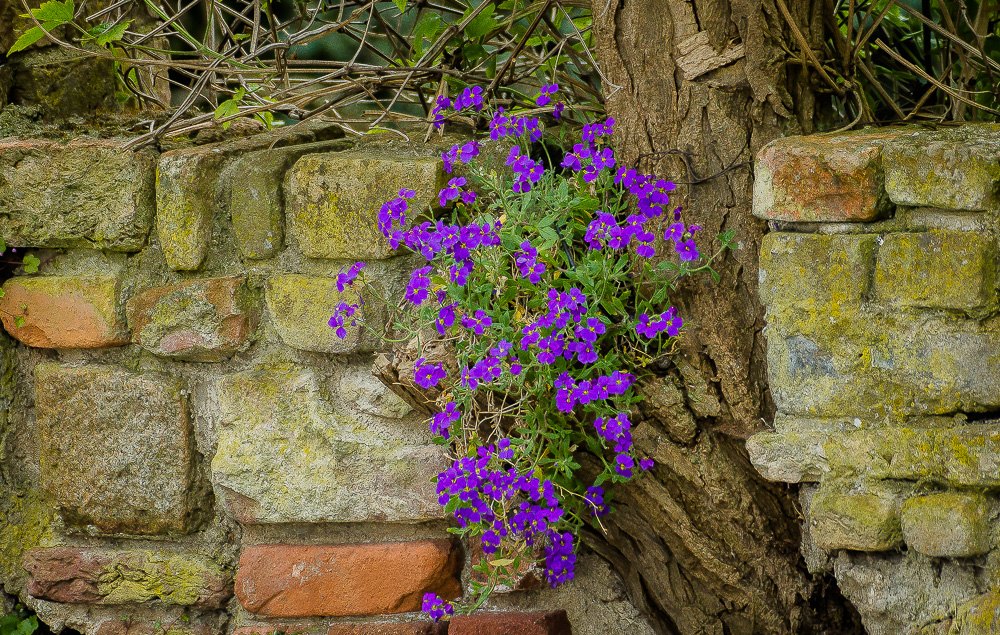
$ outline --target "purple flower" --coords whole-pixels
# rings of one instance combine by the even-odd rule
[[[439,310],[438,317],[435,321],[435,327],[440,335],[445,335],[445,329],[452,326],[455,322],[456,316],[455,308],[458,303],[454,303],[449,305],[444,306]]]
[[[617,455],[615,459],[615,471],[620,475],[626,478],[630,478],[632,475],[632,469],[634,466],[634,460],[630,455],[623,453]]]
[[[536,106],[543,107],[547,105],[551,102],[551,95],[553,95],[557,92],[559,88],[558,84],[547,84],[542,87],[540,94],[536,99]]]
[[[569,580],[574,577],[576,556],[574,552],[573,537],[570,533],[557,534],[553,532],[550,536],[550,544],[545,550],[545,571],[546,577],[553,588]]]
[[[407,286],[404,297],[415,305],[419,305],[428,297],[430,282],[429,274],[433,268],[429,265],[413,271]]]
[[[335,308],[334,314],[329,321],[329,326],[335,329],[335,333],[339,339],[346,339],[345,320],[354,316],[356,311],[364,302],[359,299],[358,304],[348,304],[345,302],[340,302]],[[356,321],[352,319],[351,326],[356,325]]]
[[[644,458],[639,461],[639,465],[642,471],[646,471],[653,467],[654,463],[653,459],[648,458]]]
[[[453,615],[454,610],[452,605],[441,598],[431,591],[423,596],[422,609],[434,622],[438,622],[445,615]]]
[[[346,286],[351,286],[362,268],[366,266],[366,263],[362,262],[357,262],[346,272],[344,272],[342,267],[338,274],[337,283],[338,292],[343,293]]]
[[[439,384],[441,380],[446,378],[448,374],[444,370],[441,364],[423,364],[426,358],[419,358],[416,362],[414,368],[414,379],[417,384],[425,389],[430,389],[435,387]]]
[[[498,458],[505,460],[510,460],[514,458],[514,450],[510,447],[511,445],[510,439],[504,438],[499,441],[497,454]]]
[[[641,314],[637,319],[637,323],[635,328],[638,334],[643,335],[648,338],[656,337],[661,332],[666,331],[669,337],[674,337],[678,335],[683,324],[683,319],[678,316],[674,307],[670,307],[669,309],[660,315],[651,317],[645,314]]]
[[[675,248],[679,256],[682,261],[694,261],[700,256],[693,239],[689,239],[687,240],[676,243]]]
[[[449,436],[449,429],[451,425],[462,417],[462,413],[458,410],[456,402],[449,402],[444,411],[434,414],[431,420],[430,427],[430,431],[436,435],[440,435],[447,439]]]
[[[462,202],[467,206],[471,206],[477,198],[477,194],[471,190],[467,190],[462,192],[461,197]]]
[[[592,514],[597,517],[606,515],[609,511],[604,500],[604,490],[599,486],[591,486],[584,497],[586,502],[590,505]]]
[[[442,189],[438,194],[439,200],[439,204],[443,207],[450,201],[459,198],[460,192],[460,188],[466,184],[466,180],[465,177],[456,177],[449,180],[448,186]]]
[[[537,262],[538,253],[537,249],[533,247],[529,241],[525,240],[520,246],[522,251],[515,253],[515,263],[518,267],[522,277],[527,277],[532,284],[539,284],[541,280],[540,274],[544,273],[546,269],[545,264]]]
[[[492,321],[491,317],[487,316],[483,310],[476,310],[471,317],[467,314],[462,317],[462,324],[465,328],[472,329],[477,335],[481,335],[484,333],[484,329],[492,325]]]

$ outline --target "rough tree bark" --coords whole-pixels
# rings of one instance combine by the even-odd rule
[[[746,457],[743,440],[772,421],[774,406],[767,388],[763,310],[757,298],[757,251],[766,226],[750,214],[753,155],[765,144],[780,135],[812,133],[817,104],[807,70],[786,50],[797,51],[788,27],[775,0],[593,0],[595,51],[604,76],[607,113],[615,118],[618,160],[679,183],[673,202],[684,207],[684,221],[703,226],[699,241],[704,251],[718,246],[711,237],[728,229],[735,230],[739,246],[719,263],[720,283],[703,276],[687,280],[673,299],[689,325],[676,357],[644,390],[643,419],[635,434],[637,446],[658,461],[651,476],[615,491],[616,513],[607,518],[608,536],[589,535],[588,544],[608,558],[624,576],[631,598],[663,633],[851,633],[861,628],[831,581],[811,578],[799,554],[799,520],[793,491],[760,479]],[[788,0],[791,17],[812,46],[821,47],[822,0]]]

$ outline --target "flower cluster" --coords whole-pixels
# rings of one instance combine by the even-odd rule
[[[428,614],[431,619],[435,622],[440,621],[446,615],[450,616],[454,614],[454,609],[452,605],[432,592],[423,595],[422,607],[422,611]]]
[[[453,100],[445,96],[440,96],[436,99],[435,106],[432,110],[431,115],[433,118],[435,128],[440,128],[447,119],[444,113],[451,109],[456,113],[468,108],[474,108],[476,112],[481,111],[484,105],[483,98],[483,89],[479,85],[471,88],[466,87],[461,94]]]
[[[679,334],[684,320],[664,301],[672,283],[663,272],[672,267],[682,274],[700,269],[687,264],[701,258],[693,237],[700,228],[680,222],[680,207],[668,212],[673,183],[618,166],[607,141],[614,129],[613,119],[586,125],[580,139],[563,158],[560,176],[545,179],[546,166],[529,148],[543,134],[539,120],[499,109],[489,119],[489,138],[517,140],[502,166],[479,168],[485,140],[455,144],[442,157],[446,171],[468,164],[442,188],[423,219],[408,218],[415,190],[404,188],[381,208],[377,222],[390,247],[421,254],[426,262],[412,271],[404,293],[406,318],[395,323],[394,330],[416,336],[431,327],[456,350],[457,376],[449,378],[444,366],[421,357],[414,362],[414,384],[439,396],[445,407],[427,422],[437,441],[453,447],[453,464],[437,477],[438,500],[457,519],[456,533],[479,540],[486,554],[503,554],[489,563],[516,562],[526,545],[544,549],[545,577],[553,587],[574,577],[575,529],[610,512],[611,495],[600,484],[626,482],[654,464],[633,445],[631,420],[636,377],[654,347]],[[438,98],[433,114],[439,125],[453,112],[484,107],[481,93],[468,88],[457,99]],[[602,456],[604,469],[590,485],[580,482],[574,452],[585,447]],[[343,338],[347,319],[354,325],[358,305],[340,304],[330,323]],[[428,593],[423,607],[435,621],[453,613],[453,606]],[[684,264],[650,262],[662,237]],[[365,265],[357,263],[338,274],[338,289],[352,285]],[[559,86],[546,83],[535,101],[542,108],[552,104]],[[638,292],[636,279],[661,285],[653,297]],[[499,564],[489,575],[511,575]],[[564,104],[557,102],[553,114],[557,116]]]
[[[558,532],[557,525],[566,512],[560,507],[553,482],[548,479],[541,479],[531,473],[524,474],[509,466],[514,454],[508,442],[502,449],[492,446],[478,448],[476,457],[461,457],[447,470],[439,475],[437,489],[440,504],[454,507],[454,516],[462,528],[472,525],[482,527],[481,542],[484,553],[494,554],[504,541],[521,541],[530,546],[542,541],[548,541],[546,574],[553,587],[573,577],[575,558],[562,556],[573,553],[573,538],[571,534]]]
[[[335,329],[336,336],[341,339],[345,339],[347,335],[345,324],[347,319],[351,319],[350,326],[356,326],[357,322],[355,316],[360,307],[364,304],[363,299],[359,297],[358,302],[353,304],[349,304],[342,301],[336,305],[335,310],[328,323],[331,328]]]

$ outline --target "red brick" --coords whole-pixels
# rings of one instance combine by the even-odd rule
[[[193,361],[212,362],[223,361],[244,348],[256,323],[256,313],[251,305],[243,284],[244,277],[193,280],[176,285],[152,288],[138,294],[127,302],[126,307],[133,342],[158,355]]]
[[[297,635],[301,633],[314,632],[318,632],[322,629],[321,625],[310,623],[296,623],[292,624],[282,623],[267,623],[265,624],[256,624],[239,627],[233,630],[232,635],[273,635],[276,633],[281,633],[287,635]]]
[[[264,545],[248,547],[242,554],[236,581],[236,594],[241,604],[250,612],[271,617],[338,616],[385,614],[416,611],[420,609],[424,593],[434,592],[447,599],[457,598],[461,592],[459,577],[461,562],[460,553],[449,539],[371,544],[306,546]]]
[[[448,635],[571,635],[572,631],[564,609],[550,612],[524,613],[485,613],[466,616],[456,616],[450,622]]]
[[[892,208],[886,193],[882,163],[882,146],[892,133],[862,133],[835,137],[826,135],[780,138],[764,147],[757,156],[753,200],[753,214],[764,219],[809,222],[845,222],[870,221],[886,216]]]
[[[94,348],[126,344],[129,340],[127,328],[117,312],[118,282],[111,278],[87,278],[48,276],[44,277],[22,277],[9,280],[3,285],[4,296],[0,301],[0,317],[7,332],[26,345],[41,348]],[[19,327],[14,323],[17,316],[24,316],[24,324]]]
[[[351,624],[334,624],[327,630],[327,635],[444,635],[448,632],[446,623],[435,624],[430,622],[386,623]]]

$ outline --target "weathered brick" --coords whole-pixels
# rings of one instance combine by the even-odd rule
[[[243,256],[250,259],[262,259],[272,257],[281,249],[284,237],[284,205],[283,181],[287,170],[295,161],[306,154],[350,149],[352,143],[343,139],[330,142],[322,142],[270,149],[246,154],[238,158],[225,170],[223,178],[233,181],[229,205],[236,242]]]
[[[212,236],[213,218],[216,206],[216,181],[229,153],[218,146],[203,146],[195,148],[171,151],[160,155],[156,173],[156,209],[157,231],[162,251],[168,265],[172,270],[195,270],[199,268],[207,255]]]
[[[958,606],[952,628],[948,631],[949,635],[976,635],[1000,632],[1000,591],[992,590]]]
[[[256,325],[258,312],[243,277],[194,280],[175,285],[148,289],[131,298],[126,305],[129,325],[132,330],[132,341],[157,355],[192,361],[211,362],[223,361],[248,346],[248,339]]]
[[[823,135],[779,138],[764,147],[757,155],[752,210],[755,216],[771,220],[837,222],[870,221],[887,216],[892,209],[884,190],[884,178],[881,146],[885,134],[863,133],[837,136]]]
[[[280,633],[286,635],[297,635],[301,633],[318,633],[327,628],[319,623],[303,622],[295,622],[291,623],[278,621],[274,622],[249,624],[235,628],[230,635],[275,635],[275,633]]]
[[[193,531],[203,516],[204,492],[194,473],[195,450],[191,419],[184,384],[178,379],[151,373],[140,375],[109,366],[65,367],[47,362],[34,369],[42,485],[69,527],[83,530],[91,527],[105,533],[153,534]]]
[[[564,610],[546,612],[522,613],[485,613],[457,616],[452,619],[449,626],[448,635],[572,635],[571,626]]]
[[[845,549],[865,551],[879,551],[895,549],[903,545],[900,521],[900,498],[888,492],[864,493],[847,493],[834,490],[830,487],[821,486],[811,504],[811,533],[817,545],[826,550]]]
[[[888,234],[879,250],[877,265],[875,269],[874,288],[876,299],[893,307],[961,310],[969,314],[978,315],[990,312],[996,305],[997,251],[995,238],[988,234],[942,231]]]
[[[787,309],[822,311],[837,317],[845,308],[858,308],[868,291],[868,283],[875,259],[876,235],[828,235],[775,232],[765,235],[760,248],[759,293],[762,303],[775,312]]]
[[[990,531],[992,508],[984,495],[968,495],[950,492],[910,498],[904,504],[902,510],[902,528],[904,540],[908,546],[925,555],[939,557],[967,557],[980,555],[990,550]]]
[[[285,344],[303,350],[325,353],[340,354],[372,351],[381,346],[380,338],[359,323],[363,321],[379,332],[389,319],[384,304],[366,293],[359,281],[339,293],[335,278],[288,274],[272,276],[268,281],[265,294],[268,311],[275,329]],[[354,317],[345,323],[346,337],[341,340],[329,325],[329,321],[338,303],[357,304],[359,297],[367,298]],[[358,322],[354,327],[350,323],[352,319]]]
[[[54,276],[12,278],[3,284],[3,297],[0,301],[0,317],[7,332],[28,346],[43,348],[92,348],[121,345],[129,342],[128,330],[118,311],[119,281],[113,278],[89,278]],[[15,322],[18,316],[24,317],[23,325],[18,327]]]
[[[219,429],[217,450],[212,463],[215,484],[224,488],[227,503],[241,522],[279,523],[284,522],[359,522],[364,521],[417,522],[444,517],[433,486],[434,477],[447,466],[441,446],[409,444],[379,433],[366,423],[338,412],[326,397],[318,376],[312,371],[270,367],[221,378],[217,385]]]
[[[805,432],[801,433],[790,433],[760,432],[747,439],[746,446],[751,461],[755,468],[768,480],[792,483],[819,481],[827,464],[823,452],[823,444],[829,439],[829,435]]]
[[[443,164],[439,158],[400,158],[374,153],[330,153],[309,155],[297,161],[289,172],[287,184],[287,214],[291,232],[295,237],[302,252],[309,257],[365,260],[386,258],[393,253],[378,227],[377,215],[383,204],[396,197],[401,188],[415,189],[417,195],[409,204],[413,214],[433,203],[444,182]]]
[[[124,151],[119,141],[74,141],[67,144],[41,140],[0,140],[0,236],[11,246],[36,247],[91,247],[116,251],[137,251],[143,247],[152,225],[154,210],[155,153],[150,150]]]
[[[459,575],[461,564],[460,552],[450,540],[425,540],[421,541],[349,545],[311,546],[265,545],[247,547],[241,556],[236,581],[236,595],[243,607],[252,612],[270,617],[330,616],[372,615],[418,611],[425,593],[434,592],[446,599],[454,599],[461,594]]]
[[[925,130],[908,132],[899,135],[887,143],[883,149],[883,160],[885,167],[885,186],[889,197],[894,203],[917,207],[922,206],[973,211],[995,210],[1000,202],[997,189],[1000,182],[1000,124],[967,125],[932,131]]]
[[[446,635],[448,632],[446,623],[420,622],[390,623],[382,622],[381,623],[335,624],[330,626],[326,635]]]
[[[23,566],[28,575],[27,590],[34,597],[54,602],[113,605],[146,602],[214,609],[222,608],[232,595],[231,577],[221,566],[205,556],[159,552],[144,550],[114,551],[103,549],[56,547],[32,549],[24,554]]]

